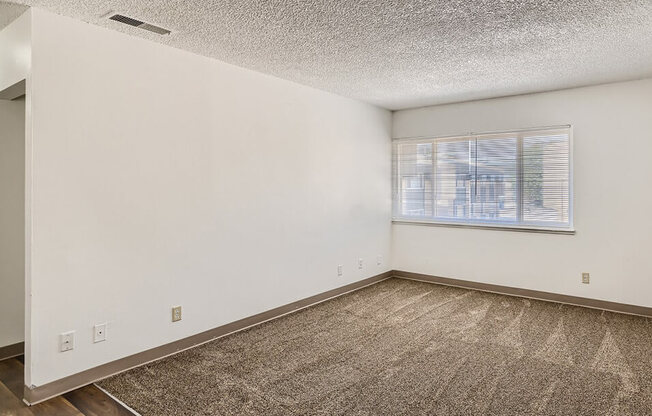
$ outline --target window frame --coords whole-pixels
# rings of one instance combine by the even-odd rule
[[[460,228],[483,229],[563,234],[575,234],[574,219],[574,187],[573,164],[574,157],[573,130],[572,124],[563,125],[468,133],[442,136],[435,135],[431,136],[403,137],[392,139],[392,223],[417,225],[438,226]],[[568,134],[568,170],[569,174],[568,195],[568,223],[523,223],[522,218],[523,213],[522,204],[523,193],[521,189],[522,183],[522,166],[517,167],[519,188],[516,197],[518,206],[517,213],[517,222],[498,220],[482,220],[465,218],[458,220],[451,218],[413,218],[406,216],[397,215],[403,202],[402,197],[401,176],[399,170],[401,165],[399,160],[398,145],[406,143],[416,144],[427,143],[434,144],[438,142],[470,140],[474,139],[517,137],[518,162],[522,164],[521,153],[524,136],[532,136],[538,133],[543,135]],[[433,194],[436,195],[436,170],[433,168]],[[436,164],[436,153],[433,149],[432,158],[434,164]],[[433,205],[437,202],[433,199]]]

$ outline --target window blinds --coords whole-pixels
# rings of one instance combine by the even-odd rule
[[[513,226],[518,227],[571,230],[572,226],[572,216],[570,154],[570,127],[555,128],[441,138],[395,140],[393,150],[393,190],[394,200],[393,215],[395,220]]]

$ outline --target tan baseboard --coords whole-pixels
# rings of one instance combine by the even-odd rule
[[[130,369],[177,353],[221,337],[267,321],[272,320],[308,307],[362,288],[392,277],[393,272],[389,271],[378,275],[334,289],[230,323],[195,335],[116,360],[40,386],[32,387],[24,386],[24,401],[31,405],[36,404],[48,399]]]
[[[548,292],[491,284],[436,276],[397,270],[393,270],[393,277],[426,282],[464,288],[501,294],[554,302],[610,311],[648,317],[652,317],[652,308],[648,307],[620,303]]]
[[[24,342],[18,343],[2,347],[0,347],[0,360],[3,360],[22,355],[24,354],[24,346],[25,348]]]
[[[24,401],[29,404],[36,404],[50,398],[153,361],[166,357],[221,337],[288,314],[379,282],[393,277],[496,293],[580,306],[630,314],[652,317],[652,308],[540,291],[441,277],[398,270],[394,270],[322,293],[249,317],[170,343],[117,360],[64,378],[44,385],[31,388],[24,386]]]

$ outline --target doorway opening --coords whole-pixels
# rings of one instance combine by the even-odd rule
[[[25,81],[23,80],[0,92],[0,318],[0,360],[23,355],[25,347],[25,196]]]

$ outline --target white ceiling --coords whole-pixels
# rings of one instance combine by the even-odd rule
[[[549,90],[652,76],[652,0],[291,0],[17,0],[23,3],[211,57],[391,109],[396,109]],[[110,21],[105,17],[108,12],[116,12],[171,29],[172,35],[161,36]]]

